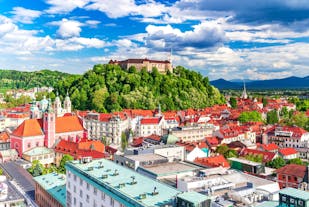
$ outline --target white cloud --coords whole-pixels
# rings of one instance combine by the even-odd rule
[[[159,16],[168,9],[163,4],[150,0],[146,0],[146,3],[137,5],[134,0],[112,0],[114,1],[108,0],[92,0],[89,4],[85,6],[85,9],[92,10],[98,10],[106,14],[108,17],[113,18],[117,18],[132,15],[132,16],[136,16],[140,15],[146,17],[150,17]]]
[[[46,3],[52,6],[45,12],[52,14],[67,13],[68,13],[72,11],[77,8],[82,8],[90,1],[86,0],[47,0]]]
[[[14,14],[13,20],[19,22],[26,24],[32,24],[34,19],[38,18],[43,13],[40,11],[28,9],[21,7],[14,7],[12,12],[10,13]]]
[[[74,20],[62,19],[59,23],[59,29],[57,31],[57,35],[62,38],[67,38],[80,36],[81,28],[81,27],[83,24],[79,22]]]

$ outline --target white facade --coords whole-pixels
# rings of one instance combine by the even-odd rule
[[[184,142],[194,142],[202,140],[206,138],[206,137],[210,137],[212,136],[215,129],[214,125],[210,124],[205,124],[207,125],[202,125],[186,127],[178,127],[171,130],[170,133],[171,134],[175,136]]]
[[[67,207],[125,207],[125,206],[112,198],[102,191],[98,189],[93,185],[92,184],[87,182],[81,178],[75,175],[69,171],[67,171],[66,175],[67,181],[66,185],[67,193]]]
[[[163,117],[159,118],[160,117],[153,117],[149,118],[142,118],[139,123],[137,127],[138,135],[139,136],[145,137],[149,136],[153,134],[159,135],[159,136],[163,135],[163,128],[165,124],[165,121]],[[145,123],[143,122],[147,119],[148,120],[153,120],[154,122]],[[158,124],[157,122],[156,124],[154,120],[159,120]]]
[[[96,118],[92,118],[84,117],[83,120],[85,128],[88,130],[88,136],[92,139],[96,140],[100,140],[103,138],[101,137],[106,137],[111,144],[119,145],[121,142],[121,134],[127,130],[129,129],[129,119],[121,119],[121,118],[117,116],[113,116],[113,117],[105,121],[100,121],[98,117]],[[95,116],[99,116],[99,114],[92,114]]]
[[[185,148],[182,146],[161,146],[163,147],[154,148],[154,154],[157,154],[162,156],[168,158],[169,162],[171,162],[175,160],[179,160],[183,161],[185,158]]]
[[[192,151],[187,154],[186,159],[187,160],[192,162],[197,158],[202,158],[207,157],[207,154],[198,147],[195,147]]]

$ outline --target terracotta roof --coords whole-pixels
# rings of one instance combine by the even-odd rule
[[[299,177],[304,178],[306,173],[306,166],[302,165],[293,164],[289,164],[285,166],[276,170],[277,174],[279,174],[290,175]]]
[[[136,137],[138,138],[133,138],[133,140],[131,144],[132,147],[138,147],[142,146],[142,144],[144,140],[144,138],[142,137]]]
[[[250,149],[246,148],[245,148],[240,152],[240,156],[253,155],[262,155],[263,157],[263,162],[265,163],[270,161],[273,160],[276,154],[276,153],[271,152],[267,152],[259,150]]]
[[[162,118],[160,117],[153,117],[149,118],[144,118],[141,120],[141,124],[147,124],[145,125],[150,124],[159,124]]]
[[[281,148],[283,149],[279,149],[279,153],[283,155],[284,156],[286,156],[295,154],[299,153],[293,148]]]
[[[39,122],[39,120],[35,119],[27,119],[29,120],[24,120],[12,133],[12,135],[20,137],[38,136],[43,135],[44,135],[43,130],[42,132],[41,126]]]
[[[1,132],[0,135],[0,142],[8,142],[9,138],[9,136],[7,132]]]
[[[106,156],[104,155],[105,149],[104,144],[99,141],[89,140],[84,140],[84,139],[79,142],[74,142],[70,141],[62,140],[56,145],[54,151],[66,154],[70,154],[72,156],[76,159],[86,156],[90,156],[94,158],[102,158]]]
[[[209,167],[217,167],[221,166],[226,168],[230,168],[230,166],[229,162],[225,159],[223,155],[218,155],[218,156],[203,158],[196,158],[194,161],[195,163],[203,165]]]
[[[275,143],[272,143],[268,144],[260,144],[260,147],[265,151],[272,151],[280,149],[279,148]]]
[[[84,129],[83,124],[82,126],[82,121],[77,117],[79,116],[66,116],[64,117],[57,117],[56,120],[56,133],[62,133],[76,131],[83,131]]]

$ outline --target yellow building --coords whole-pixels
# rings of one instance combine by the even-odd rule
[[[131,66],[135,66],[135,68],[139,71],[143,68],[147,68],[145,69],[149,72],[152,71],[153,68],[157,68],[160,73],[165,73],[168,71],[173,72],[173,70],[171,62],[167,60],[163,61],[157,60],[151,60],[146,58],[144,59],[129,59],[121,61],[114,60],[110,60],[109,63],[109,64],[113,64],[118,65],[122,68],[128,70]]]

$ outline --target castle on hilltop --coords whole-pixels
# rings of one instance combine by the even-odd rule
[[[147,68],[145,69],[149,72],[152,71],[153,68],[157,68],[160,73],[165,73],[168,71],[173,72],[173,68],[171,62],[168,60],[163,61],[159,60],[151,60],[146,58],[144,59],[129,59],[121,61],[115,60],[111,60],[110,59],[109,64],[118,65],[123,69],[127,70],[132,66],[133,66],[139,71],[143,69],[141,68]]]

